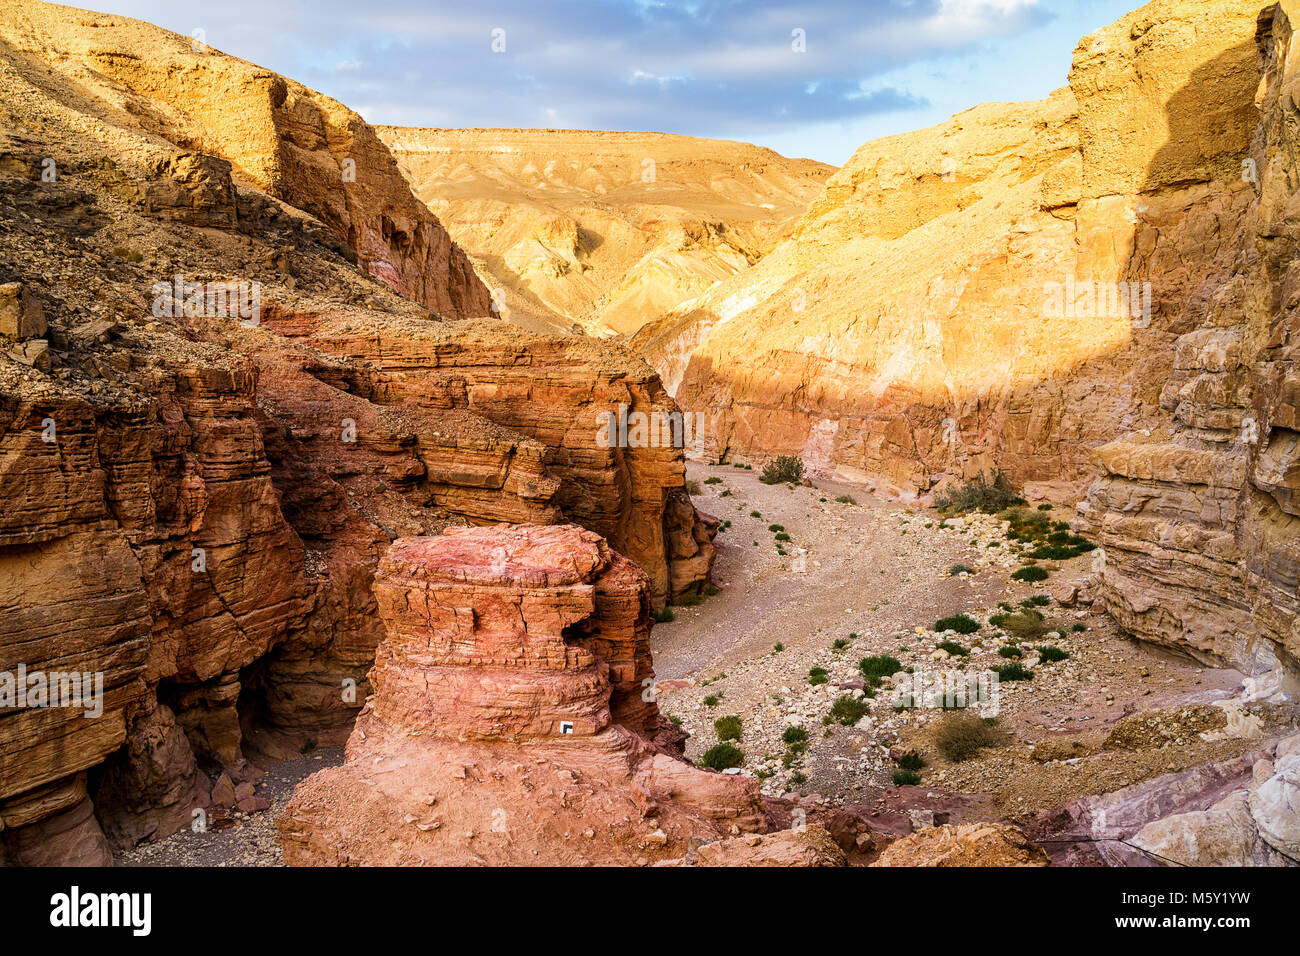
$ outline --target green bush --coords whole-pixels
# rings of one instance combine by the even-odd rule
[[[839,503],[852,504],[856,504],[856,501],[849,495],[845,494],[836,497],[835,501]]]
[[[969,634],[978,631],[980,627],[979,621],[963,613],[939,619],[935,624],[933,630],[940,633],[950,630],[962,634]]]
[[[703,702],[706,706],[711,708],[717,706],[721,699],[721,695],[712,694],[704,697]]]
[[[921,780],[921,775],[915,771],[909,770],[898,770],[893,772],[892,777],[892,782],[897,786],[918,785]]]
[[[1011,579],[1018,581],[1035,582],[1047,579],[1049,575],[1046,569],[1036,565],[1030,565],[1021,568],[1011,574]]]
[[[874,686],[880,683],[883,678],[888,677],[904,669],[901,663],[896,657],[888,655],[874,655],[860,659],[858,666],[866,681]]]
[[[794,744],[803,743],[808,740],[808,732],[804,727],[796,725],[786,727],[782,735],[782,741],[787,744]]]
[[[1016,659],[1022,657],[1022,651],[1018,646],[1008,644],[999,648],[997,653],[1003,658]]]
[[[974,573],[973,569],[963,564],[956,564],[949,568],[949,576],[955,577],[962,573],[970,574]]]
[[[1041,645],[1037,649],[1043,662],[1048,663],[1060,662],[1069,658],[1070,653],[1058,647],[1050,645]]]
[[[869,706],[865,700],[849,695],[845,695],[838,698],[831,706],[830,715],[833,719],[846,726],[853,726],[869,712]]]
[[[774,523],[769,525],[768,528],[769,531],[774,533],[783,532],[785,529],[783,525]]]
[[[969,650],[962,645],[954,641],[948,640],[940,642],[936,645],[937,649],[941,649],[954,656],[960,656],[964,657],[969,655]]]
[[[699,495],[701,491],[699,482],[692,480],[687,480],[684,487],[688,494],[693,495]]]
[[[802,460],[797,456],[782,455],[769,460],[763,467],[758,480],[766,484],[797,483],[803,478],[804,466]]]
[[[1012,661],[993,669],[998,676],[1000,681],[1004,683],[1013,681],[1032,680],[1033,674],[1018,661]]]
[[[736,715],[729,715],[714,720],[714,728],[719,741],[740,740],[742,733],[742,718]]]
[[[922,769],[925,765],[925,760],[914,750],[905,753],[899,757],[898,762],[899,767],[904,770],[915,771]]]
[[[741,766],[745,759],[744,754],[740,749],[729,743],[719,743],[708,750],[700,757],[700,765],[719,771]]]
[[[666,607],[662,610],[654,613],[654,620],[659,623],[672,622],[675,616],[674,613],[670,607]]]
[[[832,648],[835,651],[840,651],[846,649],[850,644],[850,640],[843,638],[839,638],[833,641]]]
[[[809,674],[808,682],[813,685],[820,685],[828,682],[828,673],[823,667],[815,666],[810,669]]]
[[[789,534],[785,532],[779,532],[774,535],[774,540],[783,542],[792,540]]]

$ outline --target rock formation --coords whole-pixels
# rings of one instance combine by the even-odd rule
[[[568,330],[575,325],[596,336],[630,335],[648,320],[749,267],[790,231],[789,227],[818,192],[833,168],[810,160],[787,159],[769,150],[743,143],[662,134],[567,130],[377,128],[418,194],[446,224],[456,242],[467,251],[492,289],[500,315],[526,327]]]
[[[591,532],[569,525],[538,527],[499,525],[396,540],[381,562],[374,586],[387,630],[373,673],[375,691],[358,718],[343,766],[320,771],[300,784],[279,822],[286,863],[302,865],[632,864],[669,860],[734,833],[762,832],[768,826],[755,780],[697,770],[680,757],[679,735],[653,702],[648,581],[643,572]]]
[[[1014,826],[991,823],[976,823],[959,826],[947,825],[927,828],[893,842],[871,866],[884,867],[1002,867],[1049,866],[1049,856]]]
[[[385,147],[354,113],[290,80],[140,22],[45,4],[0,1],[0,529],[0,675],[84,673],[103,680],[96,707],[0,705],[0,858],[15,862],[104,862],[108,850],[189,826],[196,811],[247,806],[258,770],[245,758],[345,740],[367,692],[366,676],[383,632],[370,583],[382,552],[394,538],[498,521],[587,524],[645,567],[656,606],[707,581],[713,524],[697,516],[684,490],[681,448],[607,448],[598,442],[599,416],[618,407],[675,410],[652,371],[616,348],[527,333],[488,316],[488,293],[432,214],[413,196]]]
[[[1231,0],[1157,0],[1080,41],[1067,86],[1040,103],[981,105],[931,129],[868,143],[835,175],[786,240],[754,266],[642,328],[631,344],[649,357],[684,408],[704,416],[704,443],[717,456],[801,455],[812,468],[866,481],[909,498],[996,467],[1033,492],[1078,507],[1101,542],[1099,600],[1131,634],[1215,661],[1231,661],[1259,679],[1261,695],[1295,691],[1298,643],[1294,401],[1292,384],[1296,226],[1292,30],[1293,9]]]

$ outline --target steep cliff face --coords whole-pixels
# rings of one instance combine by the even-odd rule
[[[1041,103],[979,106],[933,129],[865,145],[831,180],[788,239],[750,270],[643,329],[632,346],[648,354],[685,409],[704,413],[713,453],[756,457],[793,452],[820,469],[866,480],[908,497],[996,466],[1037,494],[1076,503],[1101,536],[1102,601],[1134,635],[1260,672],[1296,660],[1289,336],[1294,229],[1288,205],[1295,183],[1287,5],[1157,0],[1080,42],[1067,87]]]
[[[693,839],[709,842],[732,832],[762,832],[768,825],[755,780],[700,771],[681,759],[675,730],[653,702],[648,581],[636,566],[612,551],[598,535],[573,526],[535,528],[502,525],[396,540],[381,563],[375,586],[388,634],[377,653],[375,694],[360,715],[343,766],[319,772],[300,784],[278,823],[285,861],[291,865],[540,865],[624,864],[682,857]]]
[[[51,698],[0,702],[0,862],[108,862],[109,844],[127,845],[192,824],[196,811],[224,813],[258,771],[246,758],[345,740],[364,699],[382,628],[371,584],[380,557],[394,538],[501,521],[549,525],[570,519],[602,530],[646,568],[654,602],[702,586],[712,558],[710,530],[685,497],[681,449],[609,449],[597,443],[598,414],[618,406],[673,409],[651,369],[621,352],[525,332],[495,320],[443,321],[487,311],[485,294],[432,216],[415,200],[380,143],[352,114],[285,80],[143,24],[57,6],[0,4],[0,485],[0,678],[75,673],[103,683],[98,705],[53,707]],[[357,183],[340,181],[335,167],[355,153]],[[318,142],[303,130],[322,122],[327,136]]]
[[[433,215],[413,197],[394,160],[370,126],[344,105],[279,75],[216,50],[197,39],[183,37],[139,21],[20,0],[6,0],[0,7],[6,56],[13,62],[57,62],[62,95],[81,85],[98,94],[108,121],[191,151],[230,160],[239,180],[316,217],[330,232],[335,244],[365,271],[403,295],[449,318],[489,315],[489,295],[465,257]]]
[[[456,241],[469,252],[495,293],[502,316],[528,328],[570,330],[575,324],[594,336],[631,335],[646,321],[750,266],[783,237],[834,168],[809,160],[791,159],[750,144],[655,133],[564,130],[453,130],[377,127],[417,193],[446,224]]]

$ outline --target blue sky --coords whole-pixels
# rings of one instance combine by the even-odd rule
[[[868,139],[930,125],[982,101],[1036,99],[1064,84],[1077,40],[1140,4],[1135,0],[835,0],[801,3],[728,0],[455,0],[300,0],[101,0],[96,8],[139,18],[187,35],[201,29],[207,44],[260,64],[339,99],[374,123],[445,127],[548,127],[661,131],[742,140],[840,165]]]

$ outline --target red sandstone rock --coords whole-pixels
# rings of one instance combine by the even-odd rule
[[[286,862],[293,864],[530,864],[630,863],[683,857],[692,838],[712,841],[736,832],[767,829],[755,781],[700,771],[650,740],[664,721],[642,688],[653,679],[648,642],[651,603],[645,575],[592,532],[566,525],[540,528],[500,525],[491,528],[457,529],[441,537],[399,539],[381,562],[375,588],[388,633],[378,652],[373,678],[376,692],[357,721],[343,767],[325,769],[300,784],[279,823]]]

